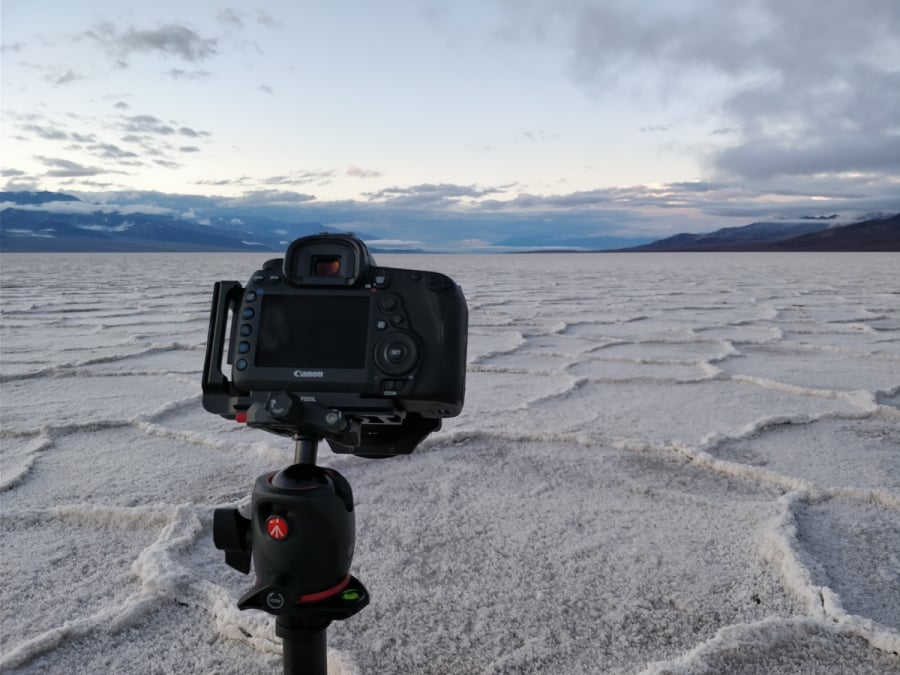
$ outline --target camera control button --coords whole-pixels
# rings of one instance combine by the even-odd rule
[[[246,319],[250,319],[254,317],[255,315],[255,310],[251,308],[244,308],[242,311],[242,317]]]
[[[376,323],[376,328],[379,330],[383,330],[387,328],[387,322],[383,320],[378,320]]]
[[[382,311],[386,313],[392,313],[400,308],[400,301],[395,295],[385,295],[381,300],[379,304]]]
[[[258,272],[253,275],[252,280],[254,282],[259,283],[264,281],[265,279],[265,274],[261,272]]]
[[[245,359],[240,359],[236,362],[235,366],[237,370],[242,371],[246,369],[249,365],[248,361]]]
[[[405,380],[384,380],[382,384],[384,392],[397,392],[401,390],[405,384]]]
[[[254,291],[249,291],[245,294],[245,298],[244,298],[246,302],[254,302],[257,298],[257,293]]]
[[[240,328],[240,335],[244,337],[248,336],[252,334],[252,327],[248,324],[242,324]]]
[[[406,323],[406,319],[404,315],[400,314],[396,314],[389,317],[389,319],[392,325],[398,327],[402,326]]]
[[[374,281],[374,286],[377,288],[386,288],[389,282],[389,278],[384,274],[376,274]]]
[[[408,351],[406,347],[402,344],[396,343],[388,346],[385,351],[387,358],[394,363],[400,363],[406,358]]]
[[[249,353],[250,349],[250,343],[245,341],[241,341],[238,345],[238,353],[244,354]]]
[[[437,274],[427,274],[426,277],[426,284],[429,286],[438,290],[446,290],[449,286],[446,279],[443,275]]]
[[[375,348],[375,364],[381,371],[390,376],[397,376],[405,374],[414,368],[418,361],[419,355],[419,347],[414,337],[407,333],[391,333],[380,339]]]
[[[272,283],[277,283],[281,281],[281,275],[277,274],[270,274],[268,277],[268,281]]]

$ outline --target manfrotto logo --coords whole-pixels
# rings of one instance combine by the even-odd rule
[[[324,378],[324,371],[318,370],[295,370],[293,374],[295,378]]]

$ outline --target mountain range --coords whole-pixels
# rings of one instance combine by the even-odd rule
[[[900,251],[900,213],[891,216],[872,218],[851,224],[837,225],[821,219],[798,223],[777,223],[767,222],[755,223],[741,227],[725,228],[708,233],[694,234],[683,233],[647,244],[620,250],[640,252],[767,251]]]
[[[295,212],[250,207],[200,211],[201,198],[169,196],[155,206],[145,202],[113,206],[85,202],[72,195],[52,192],[0,192],[0,252],[135,252],[190,251],[282,251],[293,238],[337,230],[315,221],[296,220]],[[834,216],[790,222],[762,222],[697,234],[684,233],[655,241],[630,241],[601,236],[573,239],[548,231],[530,237],[518,236],[494,244],[494,250],[619,251],[661,252],[696,251],[900,251],[900,214],[874,217],[851,224],[837,224]],[[355,232],[376,252],[421,251],[427,247],[395,242],[377,232]]]
[[[249,224],[245,218],[231,217],[188,218],[174,214],[170,209],[157,209],[157,213],[127,208],[113,209],[83,202],[73,196],[46,192],[0,192],[0,250],[7,252],[109,252],[216,251],[272,251],[284,249],[287,243],[298,237],[322,232],[328,229],[317,223],[301,222],[287,223],[256,215]]]

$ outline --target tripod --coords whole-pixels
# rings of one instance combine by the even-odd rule
[[[343,620],[362,610],[369,602],[368,592],[359,580],[349,574],[355,543],[355,519],[352,493],[349,482],[336,471],[316,465],[319,436],[297,434],[294,464],[280,471],[257,477],[252,495],[250,520],[244,517],[235,509],[216,509],[214,515],[214,541],[216,548],[225,551],[226,563],[246,575],[253,559],[258,582],[237,602],[240,609],[260,609],[276,616],[276,635],[283,640],[284,675],[327,675],[326,631],[332,620]]]

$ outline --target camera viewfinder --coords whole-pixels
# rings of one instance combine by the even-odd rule
[[[352,287],[367,274],[371,261],[368,251],[360,241],[351,235],[320,235],[301,238],[294,241],[289,247],[283,261],[285,277],[289,284],[296,287],[315,286],[337,286]]]
[[[341,269],[341,260],[339,256],[323,256],[313,256],[312,265],[313,269],[312,272],[314,276],[327,277],[339,276]]]

